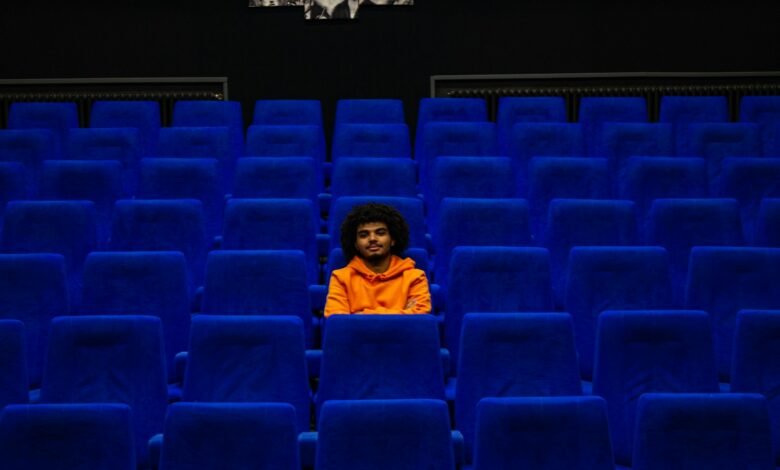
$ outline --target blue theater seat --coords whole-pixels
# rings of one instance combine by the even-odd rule
[[[762,393],[767,399],[772,426],[776,465],[780,465],[780,398],[778,394],[780,383],[780,368],[776,359],[780,353],[780,310],[742,310],[737,315],[731,378],[731,392],[740,393]]]
[[[269,250],[265,251],[243,250],[238,251],[220,250],[209,253],[207,261],[203,298],[202,312],[206,314],[231,315],[287,315],[300,317],[303,323],[307,347],[312,346],[313,342],[311,307],[307,287],[305,256],[300,250]]]
[[[518,468],[531,468],[539,470],[564,470],[573,469],[612,470],[614,467],[604,401],[597,397],[529,397],[525,398],[486,398],[478,404],[474,470],[488,470]]]
[[[311,401],[306,368],[304,330],[303,323],[299,318],[291,316],[231,316],[197,315],[193,319],[182,393],[182,402],[221,402],[228,403],[261,402],[290,403],[294,408],[293,428],[300,432],[308,431],[311,413]]]
[[[69,129],[79,127],[78,114],[76,104],[72,102],[14,102],[9,106],[7,125],[8,129],[45,129],[50,131],[55,135],[57,151],[65,140]]]
[[[335,162],[342,157],[392,157],[411,158],[411,146],[408,126],[404,124],[342,124],[336,127],[333,138],[332,159]]]
[[[358,401],[332,401],[323,406],[317,446],[316,465],[317,470],[350,470],[365,469],[388,470],[448,470],[456,467],[446,402],[437,400],[362,400]]]
[[[0,293],[0,318],[21,321],[24,325],[26,352],[27,376],[31,387],[36,388],[40,386],[50,320],[56,316],[67,315],[69,311],[68,293],[65,270],[65,263],[62,255],[50,254],[2,254],[0,258]]]
[[[419,103],[417,117],[416,139],[419,139],[422,135],[425,125],[431,122],[447,121],[450,122],[466,122],[487,121],[488,119],[486,103],[484,99],[478,98],[422,98]]]
[[[211,238],[221,234],[224,205],[224,194],[221,188],[221,179],[218,160],[208,158],[150,158],[141,160],[140,183],[138,193],[138,199],[192,199],[199,200],[202,204],[205,218],[206,234]]]
[[[718,389],[717,375],[709,316],[705,312],[672,310],[668,311],[608,311],[601,313],[598,319],[593,385],[593,393],[606,399],[610,430],[616,462],[621,465],[630,466],[633,446],[636,409],[640,397],[643,393],[654,392],[684,393],[698,392],[717,393]]]
[[[169,408],[165,422],[165,430],[159,470],[192,470],[210,468],[254,468],[288,470],[299,470],[298,437],[295,427],[295,410],[288,404],[254,403],[226,404],[206,403],[176,403]]]
[[[588,153],[593,156],[603,156],[596,153],[597,149],[602,148],[601,136],[605,125],[609,123],[619,122],[624,123],[646,123],[648,119],[647,103],[644,97],[622,97],[584,97],[580,99],[579,108],[578,122],[582,124],[588,149]]]
[[[89,315],[151,315],[161,319],[164,337],[164,353],[167,360],[167,370],[174,371],[174,358],[177,353],[186,350],[190,324],[190,305],[185,258],[181,252],[94,252],[87,257],[84,270],[83,302],[79,313]]]
[[[505,155],[507,139],[513,126],[518,123],[539,122],[566,122],[566,103],[563,97],[553,96],[549,97],[500,97],[498,103],[497,123],[499,146],[501,153]]]
[[[564,313],[470,313],[464,317],[455,399],[455,423],[458,430],[462,432],[466,446],[466,460],[470,461],[475,443],[480,444],[477,418],[480,400],[491,397],[544,397],[581,395],[581,389],[571,317]]]
[[[95,101],[92,105],[90,116],[90,128],[134,128],[138,129],[144,156],[154,156],[157,149],[158,135],[161,125],[160,104],[156,101]]]
[[[219,160],[220,172],[222,179],[222,192],[228,193],[233,183],[236,162],[243,149],[231,139],[229,127],[171,127],[160,130],[160,139],[158,151],[158,156],[169,157],[202,158],[211,158]]]
[[[416,170],[414,162],[410,159],[363,157],[343,157],[334,163],[333,168],[331,187],[331,193],[334,200],[346,196],[364,196],[417,197]]]
[[[761,395],[745,394],[646,394],[640,398],[637,413],[637,433],[633,461],[635,470],[702,468],[717,470],[750,469],[774,469],[772,445],[766,400]]]
[[[323,352],[319,388],[316,395],[316,405],[321,418],[320,425],[321,435],[325,433],[323,405],[334,400],[411,399],[430,399],[445,400],[444,379],[440,354],[439,334],[436,320],[429,315],[334,315],[326,319],[323,342]]]
[[[415,157],[419,166],[419,178],[423,188],[430,177],[432,166],[435,160],[440,156],[494,156],[498,155],[495,124],[491,122],[432,122],[425,125],[423,134],[418,134],[416,138]]]
[[[617,176],[628,158],[634,156],[641,156],[645,157],[674,155],[673,127],[669,124],[645,123],[605,122],[603,126],[592,156],[603,157],[609,159],[611,175]]]
[[[600,158],[537,157],[533,157],[528,163],[528,198],[530,207],[532,235],[536,241],[541,241],[547,221],[548,210],[550,201],[557,198],[582,199],[608,199],[610,195],[610,179],[606,159]]]
[[[230,144],[238,156],[243,155],[244,127],[241,103],[237,101],[205,100],[184,100],[175,102],[173,113],[173,127],[227,127],[230,131]]]
[[[314,160],[317,179],[317,191],[322,193],[323,185],[323,169],[326,156],[325,143],[321,128],[311,125],[254,125],[249,127],[247,132],[246,155],[260,157],[310,157]]]
[[[9,201],[30,199],[32,195],[28,176],[23,164],[15,162],[0,162],[0,234],[2,231],[2,223],[6,205]]]
[[[323,127],[321,104],[319,100],[257,100],[254,108],[252,125],[309,125]]]
[[[719,373],[722,381],[728,381],[731,364],[735,322],[738,311],[744,309],[767,309],[780,308],[780,249],[769,248],[715,247],[694,247],[691,251],[689,270],[686,288],[686,308],[706,310],[712,318],[714,341]]]
[[[0,409],[10,404],[23,404],[28,402],[28,375],[25,338],[25,326],[20,320],[0,320]]]
[[[780,199],[774,198],[764,198],[761,204],[754,234],[752,240],[755,245],[762,246],[780,247]]]
[[[187,264],[191,293],[202,284],[204,274],[206,253],[209,247],[209,242],[205,234],[205,225],[203,209],[201,201],[190,199],[181,199],[177,200],[122,200],[117,202],[114,211],[110,249],[116,251],[178,251],[184,254]]]
[[[683,133],[688,125],[695,123],[724,123],[729,121],[728,108],[728,102],[726,96],[678,96],[668,95],[661,97],[659,121],[663,123],[669,123],[674,125],[676,137]]]
[[[133,442],[132,420],[130,407],[124,404],[63,404],[59,405],[16,405],[5,408],[0,415],[0,466],[6,470],[98,468],[120,470],[136,470],[136,457]]]
[[[713,184],[713,194],[719,197],[735,198],[739,203],[741,211],[744,235],[746,239],[750,240],[755,227],[762,199],[780,197],[780,158],[725,158],[723,162],[721,176]]]
[[[536,312],[552,310],[553,305],[550,285],[549,256],[547,250],[539,248],[530,248],[487,246],[482,247],[461,246],[454,249],[450,261],[450,276],[446,293],[445,334],[445,342],[452,358],[452,375],[457,372],[463,318],[466,314],[474,312]]]
[[[715,181],[721,173],[724,158],[731,157],[761,157],[761,147],[759,137],[759,129],[757,125],[741,123],[693,123],[688,126],[686,132],[677,134],[677,154],[683,156],[703,157],[707,163],[708,171],[708,177],[711,182]]]
[[[130,406],[135,439],[136,454],[140,465],[148,465],[147,444],[149,438],[162,431],[164,415],[167,404],[166,374],[161,321],[157,318],[148,316],[125,315],[121,316],[94,316],[60,317],[52,321],[44,380],[41,390],[41,402],[49,404],[82,403],[123,403]]]
[[[644,220],[654,199],[663,198],[702,198],[708,196],[708,183],[705,159],[699,158],[669,157],[657,157],[631,157],[627,159],[617,179],[618,186],[617,193],[619,198],[633,200],[640,220]]]
[[[42,162],[46,160],[61,159],[61,152],[55,135],[51,130],[37,129],[27,129],[23,130],[0,130],[0,162],[7,163],[17,163],[22,164],[25,172],[25,193],[33,196],[37,193],[41,170]]]
[[[73,160],[114,160],[120,162],[122,169],[122,178],[123,190],[126,194],[135,195],[138,183],[139,163],[142,157],[143,152],[139,130],[135,128],[79,128],[68,131],[67,145],[65,152],[65,158]]]
[[[388,124],[405,123],[405,119],[403,103],[400,99],[339,99],[336,104],[335,125],[336,128],[345,124]]]
[[[684,293],[691,247],[697,246],[738,246],[744,244],[737,201],[733,199],[658,199],[653,202],[643,234],[643,240],[645,244],[664,247],[669,254],[670,260],[672,285],[675,304],[680,305],[684,304]]]
[[[744,122],[763,123],[780,122],[780,96],[747,95],[741,98],[739,108],[739,121]]]
[[[597,318],[604,310],[642,310],[672,307],[672,301],[668,255],[664,249],[659,247],[575,247],[571,249],[566,277],[565,296],[565,309],[572,315],[575,329],[575,336],[579,358],[581,376],[586,380],[592,378]]]

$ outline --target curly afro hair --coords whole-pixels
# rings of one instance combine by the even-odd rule
[[[377,222],[381,222],[387,225],[390,235],[395,243],[391,250],[392,255],[402,256],[409,244],[409,226],[399,211],[391,206],[375,203],[368,203],[353,207],[342,224],[340,230],[340,240],[345,259],[350,262],[357,254],[355,247],[358,227],[364,224]]]

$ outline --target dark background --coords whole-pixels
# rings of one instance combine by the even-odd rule
[[[321,98],[326,118],[332,114],[337,97],[397,97],[405,100],[410,125],[418,99],[429,94],[429,76],[436,74],[490,74],[608,72],[666,72],[767,71],[780,70],[780,1],[730,1],[618,0],[597,2],[553,0],[417,0],[417,6],[364,8],[356,22],[306,22],[301,8],[248,8],[246,0],[123,0],[114,2],[5,0],[0,7],[0,37],[3,45],[0,63],[0,79],[40,78],[228,76],[230,98],[242,101],[247,122],[255,99],[263,98]]]

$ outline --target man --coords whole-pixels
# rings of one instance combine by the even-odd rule
[[[386,205],[371,203],[354,207],[341,225],[341,245],[348,264],[345,268],[334,270],[332,274],[324,313],[326,317],[335,314],[408,314],[429,313],[431,309],[430,293],[426,275],[422,270],[416,269],[414,260],[399,258],[408,245],[409,231],[407,223],[396,209]]]

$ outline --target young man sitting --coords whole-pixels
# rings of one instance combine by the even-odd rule
[[[345,258],[349,261],[347,266],[332,272],[324,313],[326,317],[335,314],[409,314],[428,313],[432,310],[428,282],[424,271],[415,268],[413,259],[399,257],[408,246],[409,230],[407,223],[396,209],[386,205],[370,203],[353,208],[341,226],[341,243]]]

